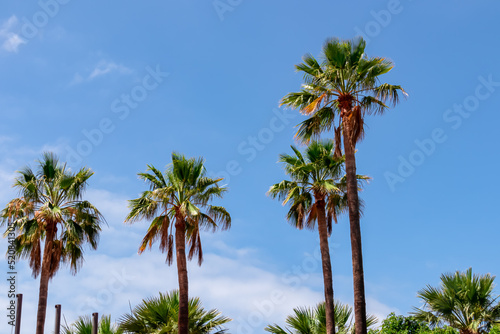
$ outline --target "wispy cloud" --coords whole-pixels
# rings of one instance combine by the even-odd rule
[[[205,308],[216,308],[234,320],[228,326],[233,333],[255,333],[262,332],[263,328],[272,323],[284,324],[286,316],[292,313],[293,308],[301,306],[313,307],[323,299],[320,271],[312,272],[304,278],[266,269],[254,264],[256,254],[250,254],[224,244],[223,248],[227,250],[229,254],[217,255],[210,251],[213,247],[212,242],[205,240],[206,253],[204,264],[200,267],[189,261],[188,268],[190,279],[190,296],[197,296],[201,298]],[[100,247],[99,251],[85,253],[86,263],[76,277],[72,276],[66,268],[62,268],[49,287],[49,305],[47,319],[53,319],[54,313],[52,305],[62,303],[64,316],[68,323],[72,322],[79,316],[96,312],[103,314],[111,314],[114,321],[145,298],[158,295],[158,293],[178,289],[176,266],[165,265],[165,254],[161,254],[156,248],[139,256],[127,244],[138,245],[143,234],[124,239],[122,233],[102,233],[100,245],[111,244],[117,249],[114,255],[104,252],[109,247]],[[37,287],[29,277],[30,272],[26,263],[22,261],[19,265],[20,276],[25,277],[18,290],[24,292],[25,318],[27,323],[34,322],[36,317]],[[383,319],[393,309],[368,295],[369,313]],[[5,289],[5,283],[0,282],[0,288]],[[128,226],[122,225],[122,230],[128,230]],[[301,262],[299,259],[295,265],[300,266]]]
[[[112,61],[100,60],[92,69],[92,70],[88,72],[90,74],[84,74],[76,73],[69,85],[75,85],[79,84],[83,82],[89,82],[97,78],[113,73],[117,73],[123,75],[125,75],[133,73],[133,70],[123,65],[116,63]]]
[[[0,29],[0,42],[2,42],[2,49],[8,52],[17,52],[20,45],[27,42],[17,34],[11,31],[18,23],[18,18],[14,15],[8,19],[1,24]]]
[[[132,70],[122,65],[113,62],[101,61],[94,69],[90,75],[89,75],[88,79],[91,80],[97,77],[105,75],[112,72],[117,72],[121,74],[128,74],[132,73]]]

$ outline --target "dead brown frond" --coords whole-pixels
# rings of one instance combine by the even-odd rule
[[[318,107],[322,101],[326,96],[326,93],[323,93],[323,94],[308,105],[301,110],[299,111],[304,115],[310,115],[314,113],[318,108]]]
[[[54,277],[58,270],[61,262],[61,258],[63,253],[63,246],[61,241],[59,240],[54,240],[48,242],[51,243],[51,244],[48,251],[49,253],[47,257],[49,262],[44,265],[48,265],[49,275],[50,280]],[[47,247],[46,250],[47,252]]]

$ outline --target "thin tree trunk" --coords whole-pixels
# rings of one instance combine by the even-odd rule
[[[48,293],[48,285],[50,278],[50,266],[51,254],[53,250],[53,242],[55,235],[55,226],[51,228],[47,228],[47,232],[45,240],[45,243],[42,260],[42,266],[40,275],[39,298],[38,309],[37,313],[36,334],[44,334],[44,329],[46,314],[47,303]]]
[[[186,228],[184,220],[181,218],[176,218],[176,226],[175,224],[176,232],[175,238],[176,246],[176,254],[179,288],[179,305],[178,328],[178,334],[188,334],[189,317],[188,312],[188,279],[186,258],[185,249],[185,240]]]
[[[366,313],[366,307],[364,283],[364,277],[362,253],[359,204],[355,156],[355,149],[351,142],[349,134],[350,130],[348,122],[344,117],[343,124],[343,134],[345,159],[348,205],[349,210],[350,230],[352,256],[353,272],[354,306],[355,316],[355,326],[356,334],[367,334]]]
[[[326,320],[326,334],[335,334],[335,324],[334,301],[333,278],[331,264],[328,241],[328,234],[325,207],[325,199],[318,200],[317,199],[318,219],[318,227],[323,271],[325,300]]]

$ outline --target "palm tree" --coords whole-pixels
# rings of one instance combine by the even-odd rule
[[[202,265],[203,255],[200,234],[200,229],[215,231],[219,228],[226,230],[230,228],[231,218],[225,208],[209,204],[213,199],[222,197],[227,188],[218,185],[222,179],[214,179],[207,177],[203,159],[186,159],[183,155],[172,153],[172,162],[163,174],[153,166],[148,166],[147,172],[138,174],[140,178],[149,184],[150,189],[142,193],[141,197],[130,201],[129,206],[131,210],[127,217],[125,222],[132,222],[144,219],[152,221],[139,249],[140,254],[157,239],[161,241],[159,247],[162,252],[167,252],[166,263],[172,264],[174,243],[173,230],[175,226],[175,244],[180,296],[178,325],[180,334],[188,334],[188,280],[186,260],[186,240],[189,247],[188,259],[198,255],[198,264]]]
[[[454,328],[459,330],[461,334],[477,334],[488,333],[493,325],[500,325],[500,303],[497,303],[498,297],[493,295],[494,281],[495,277],[488,274],[481,276],[472,274],[472,269],[470,268],[465,272],[458,272],[441,275],[441,286],[436,288],[429,285],[418,292],[418,297],[424,300],[424,305],[422,309],[415,308],[413,314],[417,320],[425,321],[434,327],[446,324]]]
[[[72,325],[64,325],[62,329],[62,334],[92,334],[92,320],[88,315],[83,317],[79,317]],[[122,334],[124,332],[115,325],[111,323],[111,316],[102,316],[99,322],[98,327],[98,334]]]
[[[159,297],[151,298],[144,300],[129,313],[121,317],[119,328],[126,333],[146,334],[153,333],[176,333],[178,328],[179,300],[179,291],[175,290],[170,293],[164,294],[160,293]],[[215,309],[207,311],[202,306],[199,298],[190,298],[188,303],[189,315],[189,333],[204,334],[224,334],[227,330],[222,325],[232,320],[221,315],[219,311]]]
[[[324,282],[324,289],[326,305],[326,318],[327,334],[335,334],[333,278],[328,243],[328,238],[332,230],[332,220],[337,221],[337,215],[347,209],[347,197],[345,192],[346,182],[342,176],[344,159],[334,157],[334,142],[330,140],[321,142],[317,141],[312,142],[305,150],[304,155],[295,147],[291,146],[295,154],[294,156],[282,154],[279,161],[285,164],[285,171],[291,177],[291,181],[285,180],[272,186],[268,193],[273,198],[278,197],[284,204],[291,203],[287,218],[291,224],[300,229],[304,227],[314,229],[317,220],[318,225]],[[367,177],[358,177],[364,179]]]
[[[40,276],[39,298],[36,329],[36,334],[43,334],[46,312],[49,280],[55,276],[61,263],[69,264],[72,274],[76,273],[83,263],[83,247],[87,242],[92,249],[96,249],[101,228],[104,219],[97,209],[89,202],[81,199],[89,178],[94,174],[89,168],[82,168],[75,173],[71,172],[64,164],[60,164],[58,158],[52,153],[44,153],[36,174],[31,168],[26,167],[18,172],[18,176],[13,186],[18,189],[21,197],[11,200],[2,212],[2,226],[8,224],[6,235],[15,231],[17,235],[14,241],[14,246],[18,257],[29,259],[29,264],[34,278]]]
[[[294,314],[290,315],[286,318],[287,328],[283,328],[275,324],[265,328],[266,331],[275,334],[323,334],[327,333],[325,303],[320,303],[314,308],[296,308],[293,310]],[[337,334],[355,334],[355,328],[352,323],[352,307],[349,306],[338,301],[335,301],[334,306]],[[365,320],[368,327],[375,325],[377,322],[377,318],[373,316],[368,316]]]
[[[393,68],[393,63],[389,60],[377,57],[368,58],[364,53],[366,44],[364,40],[347,41],[334,38],[327,41],[323,47],[321,63],[309,54],[303,57],[303,63],[296,65],[296,69],[304,73],[304,82],[301,91],[287,94],[281,101],[281,105],[299,109],[304,115],[311,116],[300,124],[296,137],[306,142],[318,136],[324,131],[334,130],[336,156],[341,156],[341,143],[343,138],[346,172],[353,269],[354,303],[356,326],[361,334],[366,334],[366,304],[365,300],[359,206],[357,187],[355,153],[356,145],[364,136],[364,116],[372,114],[382,114],[388,107],[387,103],[397,104],[400,94],[407,95],[400,86],[380,83],[379,76],[388,72]],[[334,124],[338,115],[338,124]]]

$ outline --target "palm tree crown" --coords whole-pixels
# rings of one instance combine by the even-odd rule
[[[48,242],[53,241],[49,266],[50,279],[55,275],[61,262],[69,264],[74,275],[83,263],[83,244],[88,243],[92,249],[96,249],[102,224],[104,219],[98,210],[89,202],[81,199],[87,184],[87,180],[94,174],[89,168],[81,168],[77,173],[72,173],[64,164],[60,164],[57,157],[51,153],[45,153],[36,173],[31,168],[27,167],[19,171],[19,175],[14,184],[20,193],[21,197],[11,200],[2,212],[2,226],[9,224],[6,234],[14,230],[18,232],[15,241],[15,246],[18,256],[29,259],[32,273],[35,278],[40,274],[42,266],[42,241]],[[45,239],[48,234],[53,235],[53,240]]]
[[[290,209],[286,217],[292,225],[300,229],[305,228],[314,229],[318,216],[318,205],[325,205],[327,222],[328,234],[332,232],[332,221],[337,222],[337,216],[347,210],[346,180],[343,171],[344,158],[338,158],[334,156],[334,143],[331,139],[323,141],[314,141],[308,146],[303,155],[296,147],[290,146],[296,155],[281,154],[279,159],[284,165],[285,172],[290,176],[292,180],[285,180],[272,186],[268,193],[273,198],[278,198],[283,201],[283,205],[290,204]],[[357,175],[359,180],[368,180],[370,177]]]
[[[92,319],[88,316],[84,316],[78,318],[73,324],[69,325],[64,325],[62,329],[62,334],[92,334],[92,327],[93,329]],[[102,316],[98,324],[98,334],[123,334],[123,330],[119,329],[117,325],[111,323],[111,316]]]
[[[340,131],[342,119],[348,120],[350,127],[350,136],[353,145],[362,138],[364,121],[363,120],[365,114],[382,113],[389,108],[388,104],[395,104],[399,101],[400,93],[406,96],[406,92],[398,85],[392,85],[380,82],[379,77],[392,69],[394,65],[390,60],[378,57],[369,58],[364,54],[366,42],[362,39],[352,41],[333,38],[325,43],[322,52],[322,61],[320,62],[309,54],[303,57],[303,63],[296,65],[297,70],[304,73],[304,83],[300,92],[289,93],[281,101],[282,105],[298,109],[304,114],[311,117],[299,124],[297,135],[300,139],[307,141],[323,132],[334,128],[336,132],[336,143],[340,145]],[[338,127],[334,123],[336,115],[340,116]]]
[[[142,301],[142,303],[134,308],[131,313],[121,317],[119,328],[127,333],[147,334],[150,333],[176,333],[178,325],[177,323],[179,310],[179,292],[175,290],[170,293],[164,294],[160,293],[159,297],[150,298]],[[231,319],[221,315],[217,309],[205,310],[202,306],[199,298],[190,298],[188,307],[189,309],[189,332],[200,334],[224,334],[227,330],[222,326],[231,320]]]
[[[283,328],[275,324],[265,328],[266,331],[274,334],[326,334],[326,318],[325,303],[321,303],[313,308],[300,307],[293,310],[294,313],[286,318],[287,327]],[[349,305],[343,304],[339,301],[335,301],[334,308],[336,323],[336,333],[341,334],[353,334],[355,333],[352,321],[352,315],[353,309]],[[368,316],[366,320],[368,327],[375,325],[377,321],[376,316]]]
[[[231,222],[230,214],[222,207],[209,204],[213,199],[222,197],[228,188],[219,185],[220,179],[213,179],[205,176],[206,172],[202,159],[186,159],[182,154],[172,153],[172,163],[163,175],[155,166],[148,166],[148,172],[138,174],[140,178],[149,184],[150,189],[142,193],[141,197],[130,201],[131,210],[125,221],[133,222],[143,219],[152,221],[139,249],[140,254],[148,247],[152,247],[153,242],[159,239],[160,243],[160,249],[167,252],[167,261],[170,265],[173,260],[173,247],[174,243],[173,232],[174,226],[171,222],[177,219],[177,223],[185,224],[186,230],[186,239],[190,246],[189,259],[198,254],[198,263],[201,264],[203,260],[203,255],[199,228],[214,231],[218,229],[226,230],[230,228]]]
[[[465,272],[456,272],[452,274],[445,274],[441,275],[441,286],[437,288],[429,286],[418,292],[418,296],[424,301],[424,305],[422,309],[415,308],[414,315],[418,320],[429,322],[431,326],[439,326],[445,324],[457,329],[464,334],[471,334],[488,333],[493,325],[500,324],[500,303],[497,302],[498,296],[493,295],[494,281],[495,277],[488,274],[481,276],[472,274],[472,269],[470,268]]]

